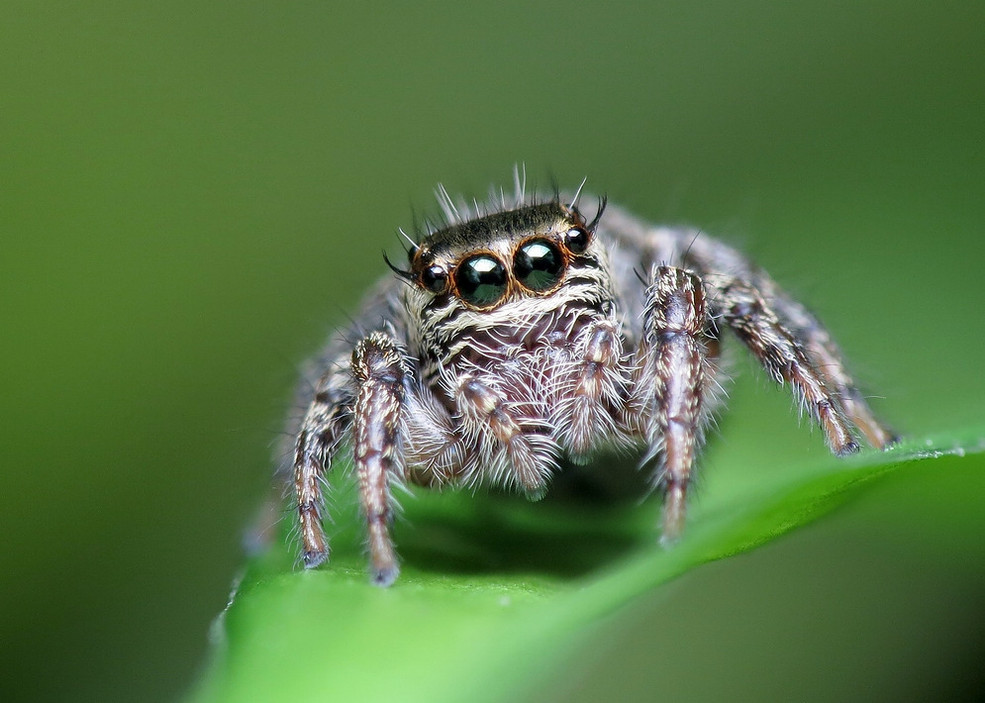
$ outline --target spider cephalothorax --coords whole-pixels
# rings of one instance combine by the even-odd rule
[[[683,529],[686,493],[707,423],[720,401],[719,343],[725,329],[731,329],[777,381],[788,383],[810,416],[821,425],[832,451],[842,455],[858,450],[857,433],[881,449],[894,441],[891,433],[876,420],[845,369],[839,351],[816,319],[731,247],[690,230],[652,226],[602,201],[592,221],[558,197],[529,201],[518,184],[516,200],[471,208],[439,191],[447,221],[410,247],[408,270],[398,268],[379,285],[351,330],[335,335],[312,373],[294,451],[293,472],[305,566],[314,567],[328,558],[328,544],[321,525],[321,479],[343,444],[352,446],[363,514],[366,520],[373,582],[388,586],[398,574],[397,559],[387,530],[392,514],[391,483],[408,480],[422,485],[503,485],[540,498],[564,461],[585,462],[604,447],[635,448],[655,487],[665,495],[661,540],[672,543]]]

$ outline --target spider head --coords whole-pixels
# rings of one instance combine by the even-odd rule
[[[590,255],[597,218],[589,225],[575,208],[552,201],[484,215],[434,231],[410,251],[410,270],[402,274],[420,290],[431,296],[453,298],[470,310],[481,311],[492,310],[511,300],[549,296],[562,286],[574,261]]]

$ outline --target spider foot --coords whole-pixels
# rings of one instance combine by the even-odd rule
[[[329,554],[328,550],[319,550],[317,551],[304,551],[302,554],[302,561],[305,569],[312,569],[317,567],[328,560]]]
[[[371,583],[376,586],[383,588],[388,587],[393,584],[399,574],[399,566],[395,563],[383,566],[374,566],[371,576]]]

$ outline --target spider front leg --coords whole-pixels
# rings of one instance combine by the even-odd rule
[[[306,414],[296,443],[294,465],[294,482],[302,543],[302,560],[306,568],[314,568],[328,559],[329,547],[322,525],[322,474],[330,467],[349,427],[353,429],[353,449],[363,514],[367,522],[373,582],[385,586],[393,582],[398,572],[396,557],[387,530],[392,513],[389,480],[391,471],[403,471],[398,451],[401,413],[403,404],[405,383],[409,377],[406,361],[395,341],[384,333],[376,332],[363,339],[356,347],[351,357],[351,374],[339,362],[318,381],[315,397]],[[355,398],[349,386],[352,377],[356,382]]]
[[[358,386],[353,419],[353,446],[355,467],[358,479],[361,506],[367,525],[372,580],[374,584],[385,587],[393,583],[399,572],[396,555],[388,532],[392,515],[391,476],[403,476],[403,461],[399,451],[401,422],[405,390],[410,374],[406,357],[392,338],[382,333],[373,333],[357,345],[352,356],[352,370]]]
[[[692,478],[694,461],[701,444],[709,414],[706,401],[710,384],[714,383],[714,365],[708,349],[713,340],[702,281],[694,274],[675,267],[656,267],[648,290],[643,315],[643,335],[638,352],[634,391],[629,406],[636,418],[637,432],[643,435],[650,447],[642,463],[657,459],[653,482],[665,495],[662,519],[661,543],[667,546],[678,539],[684,527],[687,491]]]

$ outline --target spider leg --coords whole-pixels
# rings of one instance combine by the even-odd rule
[[[836,454],[849,454],[859,449],[852,432],[857,428],[874,447],[885,448],[898,440],[897,436],[877,420],[846,369],[841,354],[827,331],[814,316],[776,285],[768,275],[752,266],[742,255],[723,243],[691,233],[688,247],[683,253],[683,260],[702,275],[707,286],[714,317],[721,316],[757,357],[770,375],[779,383],[788,382],[814,421],[822,426],[829,446]],[[684,234],[679,234],[677,242],[683,241]]]
[[[538,500],[546,493],[548,480],[556,462],[552,454],[553,444],[539,429],[544,423],[511,403],[495,383],[480,376],[466,373],[458,377],[453,393],[462,422],[464,435],[475,438],[473,444],[483,458],[476,468],[486,471],[494,483],[514,484],[533,500]],[[507,473],[496,470],[500,465]],[[473,476],[471,480],[476,481],[479,476]]]
[[[794,338],[802,340],[805,351],[823,376],[827,386],[834,390],[848,419],[860,430],[874,447],[884,449],[897,442],[899,438],[892,430],[878,421],[866,402],[857,386],[846,369],[840,352],[827,331],[814,316],[800,304],[781,294],[774,299],[774,308],[790,327]]]
[[[858,451],[859,446],[853,434],[853,428],[835,375],[841,368],[841,364],[829,365],[833,355],[820,342],[820,333],[816,331],[813,338],[798,333],[797,328],[780,317],[776,297],[763,295],[764,285],[756,285],[751,280],[733,279],[719,290],[719,302],[722,308],[724,320],[758,359],[767,372],[779,383],[789,382],[793,391],[814,421],[822,427],[831,450],[840,456]],[[864,407],[856,402],[852,409]]]
[[[465,470],[468,452],[463,436],[457,430],[455,419],[440,403],[427,387],[418,387],[415,392],[407,396],[404,413],[403,448],[407,478],[418,485],[437,487],[459,481]]]
[[[562,440],[575,459],[580,459],[599,443],[599,433],[610,436],[615,430],[611,408],[617,405],[626,382],[621,367],[623,344],[616,325],[609,319],[591,322],[582,334],[572,375],[572,391],[563,395],[559,402],[554,425],[562,430]]]
[[[663,266],[655,268],[647,293],[643,316],[643,337],[639,348],[634,390],[628,405],[638,431],[650,445],[642,463],[657,459],[653,482],[664,493],[661,544],[670,545],[680,536],[684,525],[687,489],[692,479],[692,469],[709,415],[706,402],[714,377],[714,365],[709,353],[711,321],[708,314],[703,284],[697,275],[678,268]]]
[[[324,471],[331,467],[334,458],[351,422],[351,400],[347,386],[349,379],[347,364],[341,362],[332,364],[329,370],[317,382],[315,395],[304,417],[295,445],[293,466],[296,503],[302,542],[302,560],[306,568],[314,568],[325,561],[329,554],[328,544],[322,525],[322,511],[323,499],[321,482]]]
[[[401,419],[405,391],[410,375],[406,358],[392,337],[377,331],[360,341],[352,354],[352,370],[358,387],[354,411],[353,443],[355,467],[358,479],[361,506],[367,524],[372,580],[376,585],[389,586],[399,574],[397,559],[389,533],[389,523],[392,517],[391,476],[402,476],[403,462],[399,452]]]

